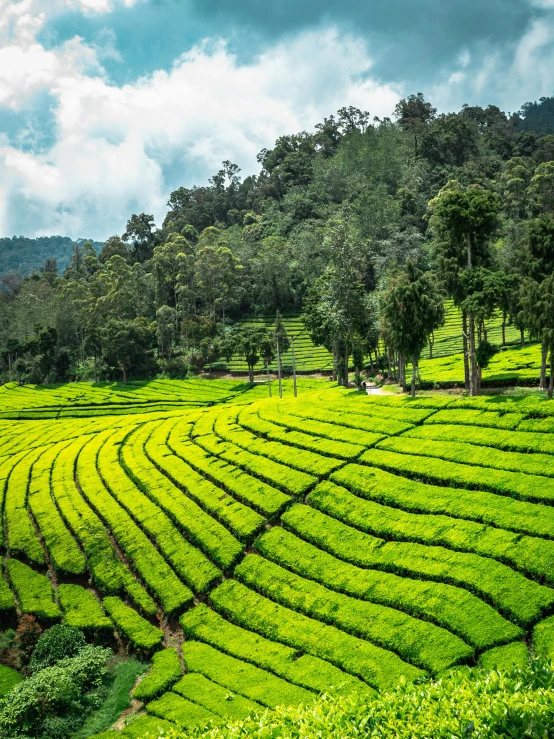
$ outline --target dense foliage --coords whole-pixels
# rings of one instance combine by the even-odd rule
[[[363,736],[378,739],[451,739],[455,737],[474,737],[478,739],[496,739],[501,737],[547,739],[554,736],[554,673],[548,665],[535,662],[528,668],[499,673],[474,670],[454,671],[440,680],[415,686],[406,684],[372,699],[358,695],[340,697],[325,695],[314,703],[298,707],[279,708],[275,711],[256,715],[227,725],[186,731],[174,729],[163,733],[167,739],[199,738],[208,739],[231,739],[242,737],[261,739],[276,737],[283,739],[345,739]]]
[[[40,382],[120,377],[183,376],[233,352],[245,355],[250,370],[275,358],[275,335],[270,332],[248,335],[231,329],[235,320],[247,314],[273,314],[277,311],[304,311],[309,335],[333,355],[333,369],[342,382],[352,365],[359,373],[367,357],[383,357],[377,365],[404,380],[404,353],[392,337],[390,319],[379,325],[379,297],[402,278],[408,259],[422,272],[434,271],[429,282],[453,299],[464,315],[458,333],[466,338],[466,383],[473,395],[479,392],[481,372],[496,349],[487,338],[486,322],[495,311],[544,344],[542,384],[546,384],[547,355],[554,343],[554,315],[550,267],[537,270],[537,260],[549,265],[554,249],[554,139],[550,130],[552,97],[525,106],[520,115],[508,116],[495,107],[464,106],[458,113],[440,114],[419,93],[397,103],[393,119],[371,120],[368,112],[346,107],[317,125],[314,132],[283,136],[259,154],[260,174],[241,179],[238,166],[227,161],[205,187],[179,188],[169,196],[167,217],[157,228],[149,214],[131,215],[123,235],[111,237],[97,250],[91,242],[75,243],[69,265],[59,275],[54,254],[32,276],[5,275],[0,301],[0,341],[3,378]],[[409,349],[411,363],[418,353]]]

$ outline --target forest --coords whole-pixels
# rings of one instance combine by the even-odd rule
[[[0,293],[0,379],[36,384],[83,380],[186,378],[223,356],[244,355],[251,377],[275,358],[277,336],[284,346],[288,341],[278,315],[299,314],[314,344],[325,347],[333,357],[333,376],[345,385],[352,368],[359,383],[365,373],[381,372],[405,386],[409,366],[413,394],[418,378],[418,361],[430,335],[444,323],[444,301],[451,300],[461,311],[459,334],[463,342],[465,383],[471,395],[479,395],[482,370],[501,347],[487,340],[486,322],[495,312],[502,315],[503,337],[507,324],[542,344],[541,388],[553,391],[554,370],[554,97],[523,105],[519,113],[507,114],[496,107],[463,106],[457,113],[440,114],[419,92],[400,101],[389,118],[379,119],[357,108],[345,107],[316,125],[314,131],[281,136],[272,147],[259,152],[260,174],[241,178],[239,166],[227,160],[206,185],[175,190],[169,197],[167,215],[160,225],[147,213],[122,215],[122,234],[109,237],[102,245],[86,241],[36,240],[36,253],[25,264],[40,258],[42,266],[29,273],[14,256],[5,261]],[[276,329],[242,323],[248,316],[277,317]],[[2,240],[1,250],[21,243],[15,238]]]

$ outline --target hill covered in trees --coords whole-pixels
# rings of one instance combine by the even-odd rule
[[[273,330],[235,325],[242,317],[300,311],[311,340],[331,352],[334,373],[344,382],[349,367],[360,372],[367,361],[405,383],[407,364],[416,367],[423,347],[444,319],[444,301],[449,297],[461,311],[459,335],[464,341],[466,385],[477,395],[482,371],[497,348],[487,336],[487,321],[495,313],[507,324],[543,342],[542,383],[546,382],[547,356],[554,330],[550,298],[554,268],[554,140],[550,97],[524,106],[520,114],[506,114],[496,107],[464,106],[458,113],[441,114],[418,93],[399,102],[390,118],[379,119],[350,106],[316,124],[314,131],[283,136],[258,155],[260,174],[242,179],[238,165],[226,161],[205,187],[179,188],[170,195],[166,219],[157,226],[149,214],[131,214],[123,234],[110,237],[99,249],[89,242],[73,244],[69,265],[59,270],[55,248],[42,268],[23,278],[14,273],[4,277],[0,305],[0,340],[3,378],[37,382],[124,377],[183,376],[221,357],[241,354],[251,371],[274,359],[277,349]],[[279,328],[283,345],[289,340]]]

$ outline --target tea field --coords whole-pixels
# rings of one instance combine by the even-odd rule
[[[108,386],[74,385],[47,388],[5,386],[0,389],[0,492],[2,569],[0,579],[0,623],[12,624],[21,613],[33,614],[44,626],[59,621],[80,627],[91,640],[107,641],[116,633],[119,646],[153,662],[150,670],[134,691],[143,708],[120,730],[103,736],[136,737],[177,724],[192,726],[244,717],[257,709],[306,704],[322,692],[373,696],[402,682],[440,675],[458,665],[506,666],[526,663],[530,653],[554,658],[554,405],[535,395],[487,398],[367,396],[306,378],[295,399],[287,380],[283,400],[262,385],[248,391],[241,382],[209,381],[133,383]]]
[[[432,374],[434,379],[436,373],[433,368],[443,368],[435,361],[439,358],[450,357],[460,354],[463,350],[462,339],[462,320],[460,310],[450,300],[445,302],[445,324],[434,333],[432,347],[428,344],[421,357],[433,370],[425,372],[425,380]],[[296,368],[299,373],[332,372],[332,355],[325,348],[314,345],[299,315],[283,316],[283,322],[289,337],[295,338],[295,354]],[[228,371],[236,374],[246,374],[248,370],[245,358],[235,354],[229,362],[222,359],[212,364],[211,369]],[[502,342],[502,317],[498,312],[486,323],[488,341],[499,346]],[[245,325],[271,328],[274,324],[274,318],[254,317],[240,322]],[[508,345],[516,344],[520,339],[520,332],[513,326],[507,325],[504,333]],[[292,352],[290,348],[282,357],[283,368],[286,373],[293,373]],[[270,371],[277,372],[277,363],[275,359],[270,365]],[[262,372],[264,368],[261,362],[256,366],[256,372]],[[449,371],[449,381],[460,373]],[[462,364],[461,380],[463,383],[463,366]],[[427,362],[432,357],[433,364]],[[420,364],[425,367],[424,361]]]

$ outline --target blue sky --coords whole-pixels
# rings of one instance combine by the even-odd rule
[[[256,153],[283,134],[312,129],[315,124],[344,105],[355,105],[380,116],[390,115],[399,97],[421,90],[441,111],[458,110],[462,104],[495,104],[511,112],[527,101],[554,94],[554,0],[338,0],[167,0],[0,0],[0,236],[56,234],[101,239],[123,231],[130,213],[146,211],[162,222],[169,193],[180,185],[204,184],[226,158],[238,163],[245,175],[257,171]]]

